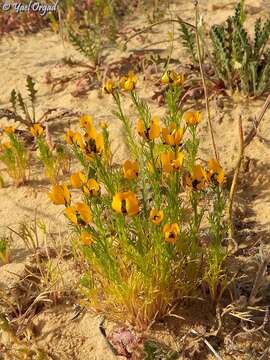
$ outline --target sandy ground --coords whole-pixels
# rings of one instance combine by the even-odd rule
[[[71,94],[77,86],[71,80],[65,88],[52,92],[50,86],[45,83],[45,75],[48,70],[54,77],[73,74],[84,69],[70,67],[63,64],[63,58],[71,56],[75,59],[82,59],[70,45],[62,42],[60,36],[47,30],[36,34],[21,37],[15,36],[7,36],[0,41],[0,60],[1,68],[0,107],[8,106],[9,96],[12,89],[25,89],[25,78],[29,73],[36,80],[38,89],[37,113],[39,117],[47,109],[57,107],[91,114],[97,123],[101,120],[108,120],[117,162],[125,158],[125,147],[123,143],[120,124],[112,115],[113,104],[110,97],[100,97],[99,90],[94,90],[82,97],[75,97]],[[41,334],[38,339],[39,345],[46,346],[56,359],[73,359],[84,360],[91,359],[108,360],[114,358],[98,329],[99,320],[86,314],[74,322],[68,321],[72,309],[68,304],[67,307],[54,308],[38,315],[35,322],[40,329]],[[248,208],[247,218],[266,241],[270,231],[270,121],[270,110],[259,128],[259,135],[248,148],[246,154],[251,160],[251,166],[246,175],[251,183],[237,194],[237,200]],[[37,183],[32,190],[25,186],[14,188],[8,183],[0,191],[0,233],[5,233],[8,225],[16,229],[23,220],[33,219],[35,215],[43,220],[51,231],[62,231],[64,222],[60,208],[50,204],[47,198],[49,183]],[[221,162],[227,171],[232,169],[237,158],[238,140],[237,121],[239,114],[243,115],[244,127],[249,129],[252,124],[249,117],[257,114],[263,103],[263,99],[246,101],[235,98],[235,103],[226,104],[223,111],[216,107],[215,100],[211,102],[212,116]],[[214,23],[220,23],[230,14],[236,2],[226,0],[220,1],[201,1],[202,13],[208,26]],[[139,48],[154,41],[164,40],[171,29],[168,25],[161,25],[156,34],[145,34],[143,40],[134,38],[128,46],[127,53],[132,49]],[[246,1],[250,26],[254,23],[254,19],[259,16],[265,17],[270,11],[270,2],[266,0]],[[155,80],[156,74],[150,74],[145,83],[140,74],[139,92],[148,101],[154,113],[162,115],[162,111],[152,99],[154,87],[150,85],[150,80]],[[171,4],[171,13],[179,15],[188,21],[193,21],[193,3],[179,0]],[[202,140],[201,149],[203,157],[211,156],[211,147],[205,118],[200,129]],[[74,116],[64,121],[57,121],[49,126],[53,136],[57,136],[77,120]],[[18,263],[24,263],[24,258],[19,256],[13,269],[13,264],[0,267],[0,276],[7,279],[7,271],[17,272]],[[146,22],[143,17],[133,16],[128,23],[129,27],[133,26],[140,27]],[[174,58],[179,59],[183,58],[183,50],[179,42],[175,42]],[[14,237],[13,250],[23,249],[23,245],[18,238]],[[130,102],[125,101],[125,110],[135,119]],[[157,47],[164,50],[163,55],[167,53],[167,43]],[[110,57],[117,58],[121,50],[117,49]]]

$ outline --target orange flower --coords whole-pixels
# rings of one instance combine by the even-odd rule
[[[179,86],[183,85],[186,79],[186,75],[184,74],[177,73],[173,70],[167,70],[163,75],[161,79],[161,82],[164,84],[172,84],[175,86]]]
[[[162,210],[158,210],[153,208],[152,210],[151,208],[149,219],[150,217],[151,222],[152,222],[157,225],[158,225],[163,221],[164,217],[164,212]]]
[[[133,71],[129,71],[128,75],[126,76],[121,78],[120,83],[121,87],[125,90],[127,91],[131,91],[134,90],[137,82],[137,77],[134,73]]]
[[[83,184],[87,182],[87,179],[84,173],[80,172],[75,172],[77,173],[72,174],[70,178],[70,180],[72,187],[76,188],[80,188],[84,185]]]
[[[176,155],[175,153],[171,151],[167,151],[160,154],[159,159],[159,165],[164,173],[169,173],[173,171],[174,170],[179,170],[182,166],[184,159],[184,153],[180,152],[179,151]]]
[[[219,183],[217,184],[221,184],[223,183],[225,178],[225,174],[223,169],[218,162],[214,159],[210,159],[208,162],[208,167],[207,176],[209,180],[209,181],[213,181]]]
[[[8,126],[10,127],[5,127],[4,130],[5,133],[8,134],[13,134],[15,132],[15,128],[12,126]]]
[[[112,207],[117,213],[122,214],[127,214],[131,216],[138,214],[139,210],[139,204],[138,200],[136,196],[133,192],[129,191],[125,192],[120,192],[114,195],[112,203]]]
[[[160,164],[163,172],[165,173],[169,173],[173,170],[172,163],[172,162],[175,158],[174,152],[168,151],[160,154],[159,158],[160,160]]]
[[[156,115],[151,121],[150,126],[147,128],[146,129],[143,121],[139,119],[137,122],[136,126],[138,134],[142,137],[147,140],[153,140],[159,137],[160,135],[160,130],[159,119]]]
[[[108,80],[105,84],[103,88],[104,91],[108,94],[112,94],[116,87],[115,83],[111,80]]]
[[[100,127],[103,129],[107,129],[109,125],[107,121],[103,120],[105,121],[101,121],[100,123]]]
[[[11,149],[12,146],[10,142],[8,141],[9,142],[4,142],[0,143],[0,150],[4,151],[8,149]]]
[[[164,225],[163,230],[164,237],[166,242],[173,243],[174,243],[178,240],[180,233],[180,228],[178,224],[176,223],[172,223],[174,224],[168,224]]]
[[[35,137],[40,137],[44,135],[44,130],[43,126],[42,126],[38,123],[37,123],[33,125],[30,130],[32,135]]]
[[[48,193],[48,196],[55,205],[63,205],[67,206],[70,202],[71,198],[71,195],[66,185],[53,185],[50,193]]]
[[[91,157],[93,153],[96,154],[100,154],[103,152],[104,148],[104,139],[102,134],[99,134],[94,137],[88,138],[90,139],[86,141],[85,151],[88,156]]]
[[[183,138],[184,130],[183,128],[177,128],[176,124],[174,123],[172,123],[170,127],[171,128],[163,128],[162,131],[162,136],[164,144],[170,145],[172,146],[176,146],[180,145]]]
[[[91,234],[86,231],[82,231],[80,235],[80,240],[83,245],[87,246],[92,245],[94,241],[91,235]]]
[[[197,111],[196,112],[188,111],[183,116],[183,117],[186,122],[188,126],[197,126],[201,121],[201,112]]]
[[[74,206],[70,206],[65,209],[66,216],[68,217],[70,221],[77,225],[77,224],[81,225],[85,225],[89,224],[92,220],[92,214],[90,209],[88,205],[84,203],[78,203]]]
[[[137,177],[138,177],[139,169],[139,165],[137,161],[134,161],[126,160],[123,165],[123,169],[124,177],[125,178],[129,180],[133,179]]]
[[[65,209],[65,213],[69,220],[73,223],[77,225],[78,223],[77,215],[76,212],[76,208],[74,206],[70,206]]]
[[[193,189],[194,190],[202,190],[206,188],[207,184],[207,173],[205,169],[200,165],[194,165],[193,170],[192,168],[191,174],[188,174],[185,179],[187,185]]]
[[[83,187],[83,192],[91,196],[99,196],[101,191],[100,185],[98,183],[95,179],[89,179],[85,185]]]
[[[75,134],[72,130],[68,130],[64,138],[67,143],[67,144],[72,145],[74,144],[74,138]]]
[[[184,153],[182,152],[180,152],[176,154],[175,158],[172,162],[172,167],[174,170],[178,170],[182,167],[184,159]]]
[[[97,137],[97,132],[96,128],[92,125],[89,124],[85,129],[84,139],[87,141],[91,139],[94,139],[94,141]]]
[[[86,146],[80,133],[79,134],[78,132],[74,134],[73,139],[73,143],[79,146],[81,150],[84,150]]]
[[[93,127],[93,120],[91,116],[85,114],[80,117],[80,127],[84,129],[87,129]]]

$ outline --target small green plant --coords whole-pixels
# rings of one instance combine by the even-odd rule
[[[182,39],[182,43],[184,47],[187,51],[188,56],[191,56],[191,58],[194,64],[198,63],[197,54],[196,40],[195,36],[195,32],[194,30],[189,28],[186,24],[179,19],[180,30],[179,28],[181,39]]]
[[[68,33],[69,35],[69,39],[73,46],[80,52],[88,59],[93,62],[93,63],[95,67],[99,65],[100,65],[101,49],[102,51],[101,42],[99,36],[93,30],[89,30],[81,34],[76,33],[73,29],[69,29]]]
[[[206,39],[202,32],[200,35],[203,42],[209,43],[212,54],[211,57],[206,58],[210,63],[213,68],[215,75],[225,88],[232,92],[237,90],[246,95],[259,96],[266,92],[270,85],[270,49],[267,45],[270,37],[270,19],[263,23],[260,18],[256,20],[254,31],[254,40],[250,38],[244,26],[246,17],[243,0],[235,7],[234,15],[228,17],[224,24],[212,26],[210,30],[210,38]],[[191,55],[194,63],[197,63],[195,44],[195,36],[194,29],[188,28],[185,24],[181,24],[180,30],[183,44]]]
[[[117,33],[117,20],[119,20],[118,5],[119,7],[118,1],[106,0],[96,0],[91,3],[91,6],[87,6],[83,13],[82,19],[78,23],[82,26],[75,26],[77,23],[68,24],[67,30],[69,39],[76,49],[92,62],[95,67],[100,65],[104,56],[104,50],[115,42]]]
[[[246,94],[258,96],[264,93],[268,88],[270,84],[270,50],[267,45],[270,35],[270,19],[263,23],[260,18],[256,20],[254,31],[254,41],[250,40],[247,32],[244,27],[245,18],[244,5],[244,0],[236,6],[234,16],[227,19],[225,25],[219,25],[213,26],[210,32],[213,48],[213,55],[218,75],[220,79],[224,82],[225,86],[233,90],[239,88]]]
[[[0,238],[0,261],[1,261],[5,264],[9,263],[10,259],[9,252],[9,241],[7,237],[3,236],[1,237]]]
[[[58,181],[58,177],[61,169],[63,174],[68,173],[70,164],[70,159],[69,155],[66,150],[62,145],[53,146],[51,143],[48,132],[40,123],[34,123],[30,130],[32,135],[34,136],[38,151],[38,158],[42,163],[44,167],[46,177],[49,179],[52,184],[56,183]]]
[[[147,340],[144,344],[144,350],[143,348],[145,358],[143,359],[148,360],[156,360],[160,359],[165,360],[175,360],[179,359],[179,354],[176,352],[167,348],[163,346],[157,342],[151,340]]]
[[[36,97],[37,91],[35,87],[35,83],[32,77],[28,75],[26,79],[26,86],[28,93],[28,98],[29,102],[28,103],[24,100],[22,95],[20,91],[12,90],[10,98],[10,101],[12,105],[13,113],[13,119],[23,124],[29,128],[36,122],[35,106],[36,102]]]
[[[43,224],[38,221],[36,217],[33,221],[26,223],[28,222],[21,222],[18,230],[17,231],[11,228],[9,228],[10,231],[15,234],[23,241],[25,245],[28,250],[35,251],[42,245],[40,242],[40,237],[39,230],[43,230]]]
[[[0,146],[0,161],[5,164],[6,169],[5,169],[8,174],[13,180],[16,186],[20,185],[26,181],[26,173],[29,168],[29,156],[26,148],[23,143],[16,134],[14,127],[7,127],[4,129],[5,135],[8,139],[8,141],[1,141]]]

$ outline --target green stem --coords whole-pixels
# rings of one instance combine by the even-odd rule
[[[123,122],[127,137],[127,141],[131,151],[133,155],[137,160],[139,157],[139,152],[136,144],[134,140],[134,136],[133,136],[130,124],[128,120],[124,114],[122,108],[119,94],[118,92],[114,92],[113,95],[113,97],[118,108],[120,117],[120,120]]]

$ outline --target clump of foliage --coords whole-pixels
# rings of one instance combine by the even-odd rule
[[[182,43],[184,47],[187,51],[188,55],[191,56],[192,61],[196,64],[198,62],[197,55],[197,51],[195,35],[195,31],[191,29],[184,23],[179,19],[180,30],[179,28],[179,30],[182,41]]]
[[[37,92],[34,80],[31,76],[27,76],[26,83],[26,87],[28,91],[28,100],[24,99],[20,91],[12,90],[10,100],[12,106],[12,110],[4,109],[0,112],[0,116],[20,123],[26,127],[28,131],[21,130],[17,130],[13,127],[7,127],[5,131],[11,142],[3,142],[0,151],[0,160],[6,164],[9,174],[13,178],[21,178],[20,182],[25,180],[24,174],[27,167],[29,158],[24,143],[18,138],[22,137],[31,142],[34,138],[38,151],[38,160],[42,162],[45,170],[45,176],[49,179],[51,183],[56,183],[61,171],[64,175],[69,171],[70,163],[70,156],[62,144],[53,144],[48,129],[42,123],[37,121],[35,108],[37,98],[36,96]],[[43,117],[47,114],[45,113]]]
[[[122,0],[98,0],[77,2],[73,0],[66,0],[61,3],[61,11],[64,22],[61,24],[61,20],[54,15],[50,16],[52,27],[57,30],[62,26],[63,33],[67,33],[69,39],[76,49],[92,62],[94,66],[99,66],[104,56],[104,50],[115,42],[117,34],[117,25],[122,15],[121,13],[124,4]]]
[[[153,321],[166,315],[179,300],[185,296],[198,292],[202,282],[207,286],[213,299],[218,300],[226,286],[226,279],[222,266],[228,250],[221,244],[227,232],[227,225],[223,218],[226,199],[222,186],[224,179],[224,171],[216,159],[209,159],[206,163],[198,160],[199,139],[197,129],[202,119],[199,112],[189,111],[185,112],[177,106],[185,78],[180,74],[171,71],[163,75],[162,81],[167,85],[166,95],[167,113],[162,120],[152,115],[148,106],[136,93],[137,76],[131,72],[120,80],[119,85],[109,80],[103,89],[113,97],[116,105],[115,115],[122,122],[129,151],[129,156],[121,166],[114,163],[110,149],[110,140],[108,127],[103,125],[99,131],[94,125],[92,118],[86,114],[80,118],[81,132],[67,131],[66,139],[83,168],[70,176],[70,184],[57,184],[52,187],[49,197],[56,205],[65,205],[65,214],[78,238],[78,245],[89,264],[89,269],[83,277],[82,282],[92,308],[105,313],[114,318],[125,319],[131,324],[141,329],[145,328]],[[121,88],[128,93],[139,115],[135,130],[131,120],[123,111],[121,96]],[[80,190],[82,197],[80,201],[73,201],[69,186]]]
[[[254,31],[255,36],[253,42],[249,38],[247,32],[244,27],[245,15],[242,1],[236,8],[234,16],[228,18],[225,25],[217,25],[212,27],[210,34],[212,42],[214,59],[219,78],[223,80],[224,84],[229,88],[234,89],[238,87],[246,94],[251,94],[257,96],[265,92],[269,86],[270,82],[270,49],[266,46],[270,36],[270,19],[263,23],[260,18],[256,21]]]
[[[10,97],[10,102],[12,106],[12,111],[7,111],[3,113],[3,117],[7,117],[8,119],[12,119],[17,122],[19,122],[29,128],[36,122],[36,115],[35,111],[36,97],[37,91],[35,87],[35,83],[32,77],[28,75],[26,79],[26,86],[28,93],[28,101],[24,100],[22,95],[20,91],[12,90]]]
[[[29,168],[29,155],[27,150],[23,142],[19,138],[15,131],[15,127],[6,127],[4,130],[4,134],[0,142],[0,160],[5,166],[5,170],[8,174],[13,180],[16,186],[17,186],[25,182],[27,169]],[[8,139],[7,142],[4,138],[4,135]]]
[[[263,23],[260,18],[256,20],[254,31],[254,39],[251,39],[244,26],[246,17],[243,0],[235,8],[234,15],[228,17],[224,24],[212,26],[210,30],[210,46],[212,53],[212,57],[205,60],[210,62],[219,81],[228,89],[232,91],[238,90],[242,91],[245,95],[260,96],[269,89],[270,81],[270,49],[267,45],[270,37],[270,19]],[[181,23],[181,29],[183,44],[188,50],[191,55],[194,62],[196,62],[196,43],[194,30],[190,29],[185,25]],[[203,32],[199,35],[203,36]]]
[[[38,154],[38,158],[44,166],[45,175],[53,185],[57,182],[61,169],[63,174],[67,173],[69,171],[70,161],[70,157],[68,153],[62,145],[53,146],[47,128],[47,135],[46,130],[40,123],[36,123],[30,129],[31,133],[34,137],[37,148]]]

